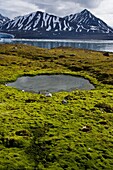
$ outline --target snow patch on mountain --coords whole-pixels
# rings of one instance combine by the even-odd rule
[[[96,32],[101,33],[113,33],[113,29],[111,28],[104,22],[100,19],[96,17],[86,9],[81,12],[76,14],[72,14],[68,16],[64,17],[67,21],[71,23],[71,26],[76,30],[74,31],[81,32],[93,32],[94,34],[94,32],[98,33]],[[82,24],[82,28],[81,26]]]
[[[69,31],[67,32],[84,33],[113,33],[113,29],[106,24],[105,22],[100,19],[96,17],[91,13],[87,10],[86,9],[79,13],[73,14],[62,18],[57,16],[48,14],[49,13],[39,11],[22,16],[19,16],[13,19],[14,20],[9,20],[3,24],[3,21],[6,19],[2,17],[2,25],[1,29],[7,31],[17,31],[15,32],[22,31],[36,31],[41,34],[42,34],[45,32],[58,32],[59,35],[59,32],[64,32]],[[1,14],[0,16],[1,18]],[[56,33],[55,34],[56,36]]]
[[[4,24],[10,20],[9,18],[4,16],[0,14],[0,27]]]

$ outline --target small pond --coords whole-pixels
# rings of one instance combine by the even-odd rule
[[[81,77],[79,77],[68,75],[39,75],[35,76],[32,76],[34,77],[28,76],[24,76],[19,78],[14,82],[6,84],[9,86],[16,87],[18,89],[28,91],[39,93],[40,92],[51,92],[68,91],[72,91],[77,89],[90,90],[95,88],[88,80]]]

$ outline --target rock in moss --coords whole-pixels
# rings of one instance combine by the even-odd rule
[[[109,53],[108,52],[104,52],[103,55],[105,56],[109,56]]]
[[[92,127],[87,125],[85,126],[83,126],[81,130],[84,132],[88,132],[92,130]]]
[[[18,130],[20,131],[16,131],[16,135],[19,136],[30,136],[30,132],[26,130]]]

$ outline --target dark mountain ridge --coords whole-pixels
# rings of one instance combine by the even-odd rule
[[[72,14],[68,16],[67,16],[64,18],[68,21],[66,22],[71,22],[71,26],[76,29],[75,32],[85,32],[89,33],[87,32],[102,33],[113,33],[113,29],[100,19],[96,17],[91,13],[87,10],[86,9],[81,12],[77,14]],[[76,28],[77,25],[77,30]]]
[[[86,9],[81,12],[76,14],[72,14],[68,16],[64,17],[60,17],[43,12],[39,11],[22,16],[19,16],[2,24],[0,28],[1,33],[2,32],[7,32],[15,35],[16,38],[62,38],[66,38],[91,39],[113,39],[113,29],[100,19],[96,17],[90,12]]]
[[[9,18],[4,16],[0,14],[0,27],[7,22],[11,20]]]

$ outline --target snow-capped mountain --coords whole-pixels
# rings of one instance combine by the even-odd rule
[[[57,16],[47,14],[47,13],[39,11],[23,16],[16,17],[14,20],[12,20],[4,25],[3,25],[2,29],[5,30],[18,31],[16,30],[31,31],[70,31],[73,29],[69,26],[69,22],[64,19],[66,18],[61,18]]]
[[[11,20],[9,18],[4,16],[0,14],[0,27],[8,21]]]
[[[110,27],[104,22],[100,19],[96,17],[86,9],[81,12],[76,14],[72,14],[63,18],[67,19],[66,20],[66,21],[72,23],[70,24],[72,28],[73,27],[75,32],[79,32],[86,33],[84,32],[91,33],[113,33],[113,29]]]
[[[19,16],[3,24],[0,30],[3,32],[3,31],[14,34],[18,39],[18,37],[31,38],[73,38],[75,37],[80,38],[77,36],[86,35],[82,38],[86,38],[87,35],[88,39],[90,34],[92,36],[95,38],[95,35],[104,35],[104,38],[108,36],[108,34],[112,34],[113,37],[113,29],[100,19],[96,17],[91,13],[87,10],[86,9],[81,12],[76,14],[72,14],[68,16],[64,17],[60,17],[43,12],[39,11],[22,16]]]

